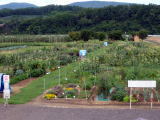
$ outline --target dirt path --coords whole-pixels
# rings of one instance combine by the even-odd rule
[[[11,86],[13,90],[13,94],[16,94],[20,92],[22,88],[24,88],[25,87],[33,81],[37,79],[38,78],[31,78],[21,81],[18,83]]]
[[[148,38],[144,41],[152,42],[158,44],[160,44],[160,36],[151,36],[147,37]]]

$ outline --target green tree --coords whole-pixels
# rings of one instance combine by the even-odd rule
[[[144,39],[148,36],[148,31],[146,30],[141,30],[136,34],[140,37],[139,38],[143,40]]]
[[[106,34],[102,32],[98,33],[98,39],[101,41],[105,40],[106,36]]]
[[[122,31],[118,30],[115,30],[108,33],[108,38],[112,40],[122,40]]]
[[[81,39],[80,34],[80,32],[69,32],[69,33],[70,38],[74,41],[77,41]]]
[[[81,34],[81,39],[85,41],[88,41],[90,39],[91,35],[91,31],[86,30],[82,30],[84,31],[81,31],[80,36]]]

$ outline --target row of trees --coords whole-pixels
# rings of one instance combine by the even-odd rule
[[[98,40],[102,41],[108,38],[108,39],[113,40],[125,40],[127,39],[132,41],[133,40],[135,35],[139,36],[139,38],[143,40],[144,39],[148,36],[148,31],[144,30],[136,31],[138,32],[133,32],[128,35],[125,32],[125,35],[122,31],[118,30],[111,31],[107,33],[103,32],[95,32],[87,30],[82,30],[84,31],[76,32],[78,31],[74,32],[69,32],[69,34],[70,38],[74,41],[82,40],[84,41],[88,41],[90,39],[100,39]]]
[[[70,38],[74,41],[82,40],[87,41],[90,39],[100,39],[98,40],[102,41],[106,39],[106,34],[103,32],[94,32],[86,30],[82,30],[84,31],[76,32],[69,32],[69,34]]]

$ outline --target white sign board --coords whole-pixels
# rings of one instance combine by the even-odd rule
[[[10,81],[9,75],[5,75],[3,76],[4,88],[5,90],[9,89],[9,85]]]
[[[4,83],[9,83],[10,82],[9,75],[4,75],[3,78]]]
[[[79,52],[79,56],[83,57],[87,55],[87,50],[80,50]]]
[[[3,93],[3,98],[6,99],[10,99],[10,90],[8,89],[9,90],[4,90]]]
[[[128,83],[128,87],[131,87],[136,88],[134,87],[139,88],[155,88],[156,86],[156,81],[143,81],[133,80],[135,81],[129,80]]]
[[[108,46],[108,42],[104,42],[104,46]]]

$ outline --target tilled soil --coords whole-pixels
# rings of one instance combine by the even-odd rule
[[[6,108],[2,105],[0,105],[0,120],[160,120],[160,113],[159,115],[160,110],[144,110],[146,109],[141,110],[131,109],[133,110],[125,109],[110,109],[112,108],[106,109],[102,109],[94,108],[96,109],[88,108],[66,108],[46,107],[31,105],[10,105],[7,107]]]

